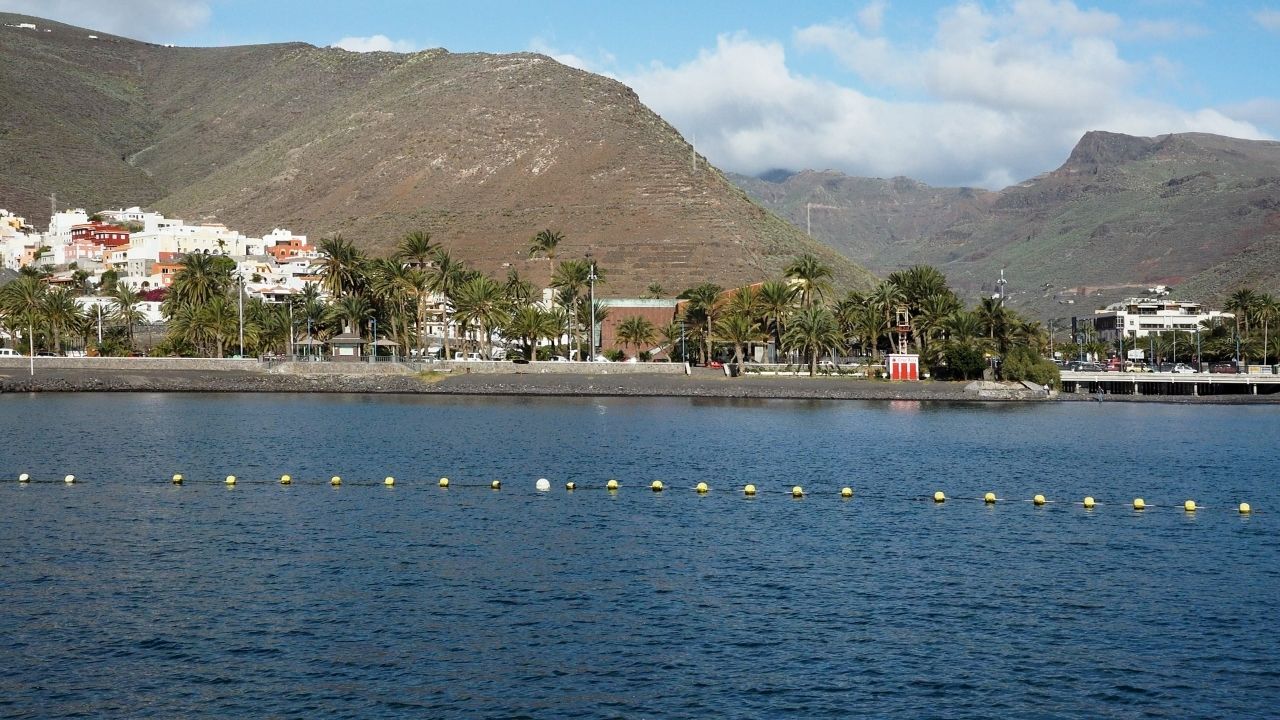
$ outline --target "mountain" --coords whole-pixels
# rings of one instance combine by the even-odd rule
[[[1144,138],[1104,132],[1087,132],[1060,168],[998,192],[969,188],[937,188],[902,177],[888,180],[850,177],[831,171],[776,174],[780,182],[737,176],[732,177],[748,194],[801,228],[806,228],[806,207],[814,236],[881,274],[919,262],[938,266],[960,290],[972,298],[991,291],[1003,267],[1012,303],[1044,316],[1076,314],[1125,295],[1141,294],[1154,285],[1172,286],[1176,296],[1215,302],[1241,285],[1280,292],[1280,143],[1242,140],[1196,133]]]
[[[543,227],[562,230],[561,258],[592,252],[609,274],[602,294],[636,295],[656,281],[672,292],[709,280],[728,287],[772,276],[799,253],[813,252],[834,265],[837,281],[857,287],[874,282],[868,271],[758,206],[694,151],[680,135],[620,83],[561,65],[539,54],[455,54],[436,49],[412,54],[358,53],[297,43],[219,48],[164,47],[18,15],[0,14],[0,164],[0,204],[39,223],[56,191],[60,206],[105,207],[139,203],[191,221],[216,220],[255,235],[283,226],[316,237],[340,233],[373,251],[387,251],[408,231],[424,230],[482,270],[500,273],[510,265],[537,282],[550,279],[551,262],[527,258],[528,240]]]

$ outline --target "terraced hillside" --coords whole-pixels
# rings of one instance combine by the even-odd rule
[[[674,291],[706,280],[732,286],[772,275],[802,251],[820,254],[835,266],[838,281],[862,287],[874,280],[861,266],[765,211],[699,156],[679,134],[618,82],[570,68],[535,54],[358,53],[294,44],[217,48],[166,48],[22,16],[0,14],[3,24],[35,23],[39,30],[0,27],[0,95],[20,100],[0,106],[0,160],[7,169],[0,173],[0,204],[42,223],[53,191],[61,204],[91,207],[143,203],[190,221],[216,219],[255,234],[283,226],[317,237],[338,232],[372,249],[386,249],[407,231],[423,229],[484,270],[500,272],[510,264],[537,281],[549,278],[550,262],[527,258],[528,239],[541,228],[559,228],[566,238],[558,253],[567,258],[591,251],[609,271],[606,295],[635,295],[655,281]]]

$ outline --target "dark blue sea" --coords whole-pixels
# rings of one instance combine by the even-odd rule
[[[1266,718],[1280,712],[1280,408],[1104,403],[1018,405],[657,399],[468,399],[340,395],[0,395],[0,717],[13,718],[850,718]],[[535,492],[538,477],[552,480],[551,492]],[[991,507],[978,499],[989,490],[1002,499]],[[1088,494],[1099,500],[1091,512],[1078,504]]]

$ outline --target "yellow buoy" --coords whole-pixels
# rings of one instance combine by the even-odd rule
[[[665,488],[661,480],[654,480],[651,484],[651,490],[655,492],[660,492]]]
[[[172,477],[172,484],[182,484],[184,479],[182,474],[174,474]]]
[[[384,480],[384,485],[390,487],[395,485],[395,479],[391,476],[387,476]]]
[[[439,487],[444,488],[448,488],[450,482],[447,477],[442,477],[438,482]]]
[[[842,498],[849,498],[853,497],[854,493],[851,487],[843,487],[840,492]]]
[[[1086,496],[1083,500],[1083,507],[1086,509],[1093,509],[1095,505],[1095,499],[1091,496]]]
[[[1194,512],[1197,510],[1197,506],[1194,500],[1189,499],[1184,502],[1184,510],[1187,512]]]
[[[745,485],[743,490],[745,495],[750,496],[754,496],[756,493],[756,487],[752,484]]]
[[[606,484],[606,489],[612,491],[616,491],[619,487],[619,482],[615,479],[609,479]]]
[[[573,481],[568,481],[565,486],[566,490],[571,491],[576,490],[576,483]]]
[[[342,483],[342,479],[338,476],[331,476],[330,483],[333,486],[340,486]]]
[[[67,484],[73,484],[77,481],[74,475],[69,474],[64,477],[64,482]]]
[[[1250,503],[1244,502],[1239,504],[1239,513],[1243,514],[1247,514],[1251,513],[1251,508]]]
[[[1133,510],[1144,510],[1146,506],[1145,505],[1145,501],[1141,498],[1135,498],[1133,502]]]
[[[30,477],[28,473],[23,473],[19,475],[18,480],[21,483],[27,483],[30,481]],[[175,478],[180,478],[180,476],[175,476]]]
[[[709,492],[709,485],[705,482],[699,482],[695,489],[697,493],[702,494]]]
[[[796,498],[803,497],[804,493],[802,487],[797,485],[791,489],[791,495]]]
[[[933,500],[937,503],[941,503],[945,502],[946,498],[945,494],[941,491],[936,491],[933,495]]]
[[[501,486],[501,480],[493,480],[491,483],[491,489],[496,490],[500,490]]]
[[[1033,499],[1033,503],[1038,506],[1042,506],[1046,503],[1046,499],[1044,495],[1040,494],[1036,494]]]
[[[225,485],[235,485],[238,479],[233,475],[228,475],[225,480]]]
[[[292,477],[288,474],[283,474],[280,478],[280,484],[285,485],[290,485],[292,482]]]
[[[984,502],[988,504],[994,504],[997,500],[996,494],[993,492],[987,492],[984,496]]]

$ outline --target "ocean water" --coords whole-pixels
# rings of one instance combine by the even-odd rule
[[[1031,405],[649,399],[442,398],[337,396],[84,394],[0,397],[0,665],[0,717],[100,717],[895,718],[1275,717],[1280,703],[1280,457],[1280,408],[1076,403]],[[534,491],[539,476],[552,480],[552,492]],[[1192,515],[1180,508],[1191,497],[1203,508]],[[978,500],[988,490],[1002,499],[991,507]],[[746,481],[760,488],[755,499],[741,495]],[[1078,505],[1086,494],[1099,500],[1091,512]],[[1133,512],[1132,498],[1144,497],[1150,509]]]

